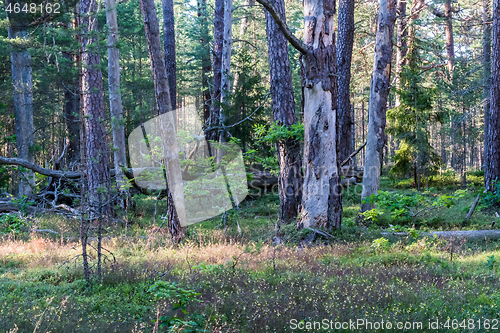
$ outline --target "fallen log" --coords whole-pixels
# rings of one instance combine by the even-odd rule
[[[421,233],[422,236],[436,237],[445,238],[456,238],[479,239],[486,239],[484,238],[492,239],[496,239],[500,238],[500,230],[496,229],[497,230],[483,230],[461,231],[436,231],[428,233]],[[383,232],[382,235],[386,236],[390,235],[399,236],[408,236],[408,233],[404,232],[394,232],[396,233]]]

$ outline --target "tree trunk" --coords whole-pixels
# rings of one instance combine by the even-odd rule
[[[214,21],[214,40],[213,63],[213,70],[214,80],[213,78],[214,85],[212,95],[212,112],[209,119],[205,118],[204,120],[208,127],[220,124],[219,123],[221,92],[222,68],[222,52],[223,46],[224,24],[224,0],[215,0]],[[217,140],[217,131],[212,130],[206,132],[205,135],[207,140]],[[210,145],[208,145],[208,146],[210,150]]]
[[[84,15],[81,26],[82,30],[82,79],[83,101],[85,121],[86,145],[86,166],[88,197],[91,208],[96,212],[100,203],[105,202],[108,196],[110,183],[107,152],[108,148],[106,144],[106,131],[104,123],[104,102],[102,78],[102,74],[99,68],[100,64],[100,56],[91,49],[97,45],[98,41],[95,35],[98,29],[96,16],[97,14],[97,7],[95,2],[91,0],[81,0],[81,13]],[[99,189],[102,187],[105,189],[105,193]]]
[[[400,81],[402,70],[404,64],[407,51],[407,34],[406,25],[407,21],[406,14],[406,8],[407,0],[398,0],[398,17],[396,43],[397,43],[396,56],[396,89],[400,89]],[[400,96],[396,92],[396,107],[400,107]]]
[[[305,74],[304,83],[304,124],[305,128],[304,147],[304,159],[303,166],[305,170],[300,218],[298,222],[298,228],[311,227],[340,228],[342,209],[337,134],[338,127],[337,116],[336,62],[336,57],[334,25],[335,4],[334,0],[304,0],[304,15],[305,19],[304,40],[309,50],[302,58],[303,73]]]
[[[490,0],[483,0],[483,11],[482,15],[483,21],[483,57],[482,61],[483,69],[483,101],[484,123],[484,152],[483,156],[485,156],[483,163],[484,168],[486,168],[488,164],[487,159],[490,138],[489,136],[490,94],[491,72],[491,19]]]
[[[118,201],[121,208],[125,209],[125,198],[127,195],[127,183],[121,167],[127,167],[125,140],[124,121],[120,87],[120,74],[119,51],[116,45],[119,39],[118,32],[117,17],[116,0],[106,0],[105,4],[106,8],[106,15],[107,25],[109,26],[108,43],[108,84],[110,104],[111,121],[113,142],[114,165],[117,190],[121,197]]]
[[[288,43],[268,11],[266,11],[266,30],[268,42],[270,77],[274,121],[281,125],[289,127],[297,122],[295,111],[295,106],[288,50]],[[296,140],[289,138],[278,143],[278,159],[280,170],[278,183],[279,185],[280,207],[279,213],[280,223],[288,223],[295,219],[298,213],[298,206],[301,200],[301,180],[300,169],[301,165],[299,155],[300,143]],[[283,0],[276,0],[273,2],[275,7],[283,19],[285,19],[285,8]]]
[[[337,50],[338,93],[338,115],[339,129],[338,133],[339,151],[339,157],[340,161],[344,161],[352,152],[355,148],[352,144],[352,125],[353,121],[350,100],[351,62],[352,58],[354,34],[354,0],[339,0],[338,27]]]
[[[16,48],[10,53],[13,87],[13,96],[15,119],[15,126],[16,142],[18,157],[33,163],[33,153],[31,149],[34,143],[33,136],[33,85],[32,76],[31,55],[27,50],[29,38],[28,28],[24,18],[18,14],[9,13],[8,16],[9,21],[8,34],[9,39],[20,38],[25,45]],[[28,171],[19,173],[18,195],[30,195],[35,184],[34,172]],[[15,2],[7,1],[6,5],[10,3],[13,7]]]
[[[209,86],[209,80],[208,76],[212,69],[210,59],[210,51],[209,38],[207,18],[207,7],[206,0],[198,0],[198,15],[200,26],[200,41],[201,47],[202,83],[203,105],[203,114],[206,121],[210,116],[211,96]],[[173,12],[172,14],[172,21],[173,19]],[[172,30],[173,28],[173,22],[172,24]]]
[[[164,39],[165,61],[168,83],[170,91],[171,108],[176,108],[177,104],[176,64],[175,35],[174,12],[174,5],[173,0],[162,0],[163,12],[163,27]]]
[[[493,3],[492,47],[491,70],[491,103],[489,129],[489,137],[488,164],[485,180],[487,190],[491,191],[495,191],[494,183],[496,180],[500,180],[500,0],[494,0]]]
[[[395,0],[381,0],[378,19],[378,27],[376,37],[374,64],[371,80],[368,128],[363,181],[362,200],[378,192],[380,183],[381,165],[381,158],[386,139],[385,133],[387,101],[390,86],[391,64],[393,49],[392,42],[396,12],[396,5]],[[372,209],[371,203],[361,204],[361,212]]]
[[[228,99],[228,95],[230,92],[231,59],[232,37],[232,0],[224,0],[224,23],[222,52],[221,73],[221,101],[224,103],[229,103]],[[223,124],[225,120],[225,115],[222,110],[219,114],[219,124]],[[224,137],[225,135],[224,131],[220,131],[219,141],[224,141]]]
[[[166,186],[168,206],[168,216],[169,230],[173,239],[180,240],[183,234],[183,228],[187,226],[185,211],[182,178],[180,167],[174,120],[172,110],[170,93],[164,56],[161,49],[159,24],[154,2],[153,0],[140,0],[141,11],[143,15],[148,48],[151,64],[151,68],[155,89],[156,104],[159,115],[164,115],[161,119],[161,138],[163,146],[163,161],[166,171]]]
[[[454,48],[453,26],[452,21],[452,11],[451,0],[446,0],[444,4],[445,10],[445,25],[446,45],[448,60],[448,69],[450,73],[451,77],[453,77],[453,69],[455,57]]]

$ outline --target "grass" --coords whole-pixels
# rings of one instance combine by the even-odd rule
[[[177,318],[185,324],[170,327],[172,332],[294,332],[294,324],[328,321],[341,322],[360,319],[376,322],[422,323],[424,332],[436,318],[445,323],[447,319],[474,320],[475,328],[456,328],[461,332],[483,332],[488,330],[477,327],[477,319],[500,320],[500,279],[497,260],[500,256],[500,243],[493,241],[438,240],[434,238],[382,236],[383,228],[375,224],[367,228],[359,228],[353,223],[359,208],[360,188],[352,187],[344,198],[343,229],[332,232],[336,240],[319,239],[313,247],[296,246],[312,231],[295,231],[293,226],[284,229],[287,243],[277,246],[272,245],[279,201],[275,195],[243,201],[240,211],[230,212],[226,225],[222,225],[219,217],[191,226],[184,241],[178,245],[172,244],[167,235],[156,230],[160,222],[153,226],[154,198],[136,197],[137,209],[128,215],[129,225],[112,225],[105,231],[109,237],[104,240],[105,265],[103,281],[87,284],[83,278],[78,237],[78,222],[53,215],[41,216],[26,220],[27,226],[58,231],[59,235],[20,232],[5,234],[0,240],[0,332],[166,332],[167,328],[158,327],[159,320]],[[435,229],[458,229],[475,195],[471,190],[454,206],[434,213],[419,220],[419,227],[431,226]],[[200,294],[185,307],[186,314],[174,308],[175,298],[155,298],[149,289],[157,281],[175,282],[180,294],[191,290]],[[477,211],[466,228],[490,228],[492,217]],[[443,186],[433,188],[434,194],[449,194],[455,190],[443,181]],[[383,176],[382,190],[393,190],[394,179]],[[416,193],[412,188],[396,190],[407,195]],[[448,332],[452,328],[442,326],[435,332]],[[393,222],[389,216],[382,216],[385,224]],[[397,327],[378,331],[401,332]],[[160,212],[165,210],[164,203],[159,203]],[[96,252],[90,249],[91,260]],[[334,331],[320,328],[319,332]],[[359,331],[373,331],[362,327]]]

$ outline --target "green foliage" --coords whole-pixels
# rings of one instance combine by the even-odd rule
[[[371,247],[377,254],[381,251],[385,251],[389,249],[390,248],[390,244],[388,240],[387,239],[382,237],[383,238],[379,238],[372,241]]]
[[[407,55],[408,65],[403,68],[400,80],[400,88],[396,91],[400,99],[400,106],[389,110],[387,114],[388,125],[387,132],[400,140],[399,148],[394,157],[395,164],[390,172],[403,175],[413,171],[416,177],[420,177],[420,174],[430,175],[436,170],[441,162],[430,143],[429,133],[427,129],[432,121],[440,121],[440,114],[433,111],[433,101],[436,95],[436,89],[427,87],[423,82],[423,77],[421,72],[422,60],[420,53],[422,49],[419,40],[415,39],[409,46]]]
[[[492,185],[493,191],[488,191],[484,192],[484,188],[481,189],[479,193],[481,196],[481,200],[479,205],[479,209],[486,210],[493,207],[497,206],[500,202],[500,180],[495,180]]]
[[[461,190],[457,190],[454,195],[448,195],[444,194],[436,197],[432,196],[430,192],[424,193],[424,195],[419,193],[412,195],[405,195],[388,191],[379,191],[377,195],[373,194],[362,201],[365,203],[376,204],[378,208],[362,213],[367,217],[372,215],[376,218],[371,220],[377,222],[377,217],[383,214],[382,210],[388,211],[393,221],[398,222],[403,222],[409,219],[415,224],[417,218],[425,215],[434,210],[444,208],[449,208],[456,204],[456,201],[464,195],[465,191]],[[372,211],[379,209],[373,213]]]
[[[202,324],[199,320],[199,316],[185,316],[184,318],[179,317],[179,312],[187,315],[188,313],[186,308],[195,302],[202,302],[199,299],[200,294],[191,289],[186,289],[179,286],[174,282],[161,281],[157,281],[149,288],[148,292],[153,293],[156,299],[167,299],[173,303],[172,307],[169,311],[168,315],[162,316],[159,320],[161,328],[167,328],[167,332],[202,332]]]
[[[21,232],[24,227],[26,227],[26,220],[22,217],[16,214],[6,213],[0,215],[0,230],[4,233],[17,233]]]
[[[497,260],[494,255],[490,255],[492,256],[487,256],[488,259],[486,263],[485,264],[486,268],[490,270],[490,271],[494,271],[495,274],[497,269],[497,264],[498,264]]]
[[[376,208],[373,208],[373,209],[366,211],[360,214],[364,217],[364,219],[372,222],[376,222],[377,221],[379,216],[383,215],[383,211],[380,210]]]

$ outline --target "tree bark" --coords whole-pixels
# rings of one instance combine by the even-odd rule
[[[159,24],[154,2],[153,0],[139,0],[144,21],[146,37],[151,64],[151,68],[155,89],[155,93],[158,115],[165,115],[161,122],[162,132],[161,130],[164,158],[163,162],[166,170],[166,183],[167,191],[169,231],[175,240],[180,240],[183,234],[183,228],[187,226],[184,202],[182,176],[180,168],[178,149],[176,137],[175,125],[173,119],[170,93],[164,56],[161,49]]]
[[[116,45],[119,41],[118,30],[117,17],[116,0],[106,0],[106,19],[110,30],[108,36],[108,83],[113,143],[114,165],[117,190],[121,197],[118,201],[121,208],[125,209],[125,198],[127,195],[126,178],[121,168],[127,166],[125,140],[124,121],[120,87],[120,74],[119,51]]]
[[[297,122],[290,65],[289,61],[288,42],[280,31],[276,23],[267,10],[266,13],[266,29],[268,44],[270,75],[270,81],[274,121],[281,125],[289,127]],[[298,207],[301,201],[301,180],[300,169],[301,165],[299,157],[300,144],[297,140],[290,138],[285,140],[281,140],[277,145],[278,151],[278,159],[280,171],[278,183],[279,185],[280,207],[279,213],[280,223],[289,223],[297,217],[298,211]],[[276,9],[280,14],[283,19],[285,19],[285,6],[283,0],[276,0],[273,2]]]
[[[485,175],[486,189],[490,191],[495,191],[494,181],[500,180],[500,0],[493,0],[493,11],[492,38],[491,77],[491,100],[489,130],[489,141],[490,139],[488,154],[487,158],[488,162],[488,166]]]
[[[13,39],[18,38],[22,40],[24,45],[15,48],[10,55],[13,86],[13,94],[16,142],[18,157],[27,161],[33,162],[33,153],[31,150],[34,143],[33,134],[33,83],[32,76],[31,55],[27,50],[29,39],[28,27],[25,18],[18,14],[8,13],[9,26],[8,29],[8,35],[9,39]],[[18,195],[28,195],[32,193],[32,188],[35,184],[34,172],[26,171],[28,172],[20,172],[18,187]],[[6,5],[10,4],[14,5],[13,1],[7,0]]]
[[[381,158],[386,140],[385,133],[387,102],[390,86],[391,65],[393,50],[392,40],[393,36],[396,10],[396,5],[395,0],[381,0],[378,19],[378,27],[376,37],[374,64],[371,80],[370,92],[368,129],[363,181],[362,200],[378,192],[380,183],[381,165]],[[361,212],[372,209],[372,205],[369,203],[361,204]]]
[[[451,77],[453,77],[453,69],[455,57],[454,48],[453,23],[452,25],[452,11],[451,0],[446,0],[444,4],[445,10],[445,25],[446,45],[448,60],[448,69],[450,73]]]
[[[351,63],[352,58],[354,34],[354,0],[339,0],[338,25],[337,52],[338,91],[338,116],[339,128],[338,135],[339,149],[338,154],[341,161],[345,160],[353,150],[352,139],[352,125],[353,121],[350,100]]]
[[[96,212],[100,203],[105,202],[108,197],[110,183],[106,139],[106,131],[104,123],[104,102],[102,76],[100,68],[100,56],[93,48],[97,47],[98,41],[95,36],[98,30],[97,21],[97,7],[95,1],[91,0],[81,0],[81,13],[84,14],[81,25],[82,33],[82,63],[83,67],[82,74],[82,85],[86,140],[86,169],[88,198],[90,206]],[[102,187],[104,191],[100,190]]]
[[[203,112],[205,120],[209,118],[210,116],[211,97],[209,85],[209,80],[208,76],[211,70],[209,37],[208,29],[207,16],[207,7],[206,0],[198,0],[198,15],[200,26],[200,41],[201,47],[202,83],[203,105]]]
[[[170,91],[171,108],[176,108],[177,104],[177,100],[176,67],[176,53],[175,46],[176,44],[175,37],[174,5],[173,0],[162,0],[163,12],[163,27],[164,39],[165,61],[168,83]]]
[[[221,97],[222,64],[223,34],[224,36],[224,0],[215,0],[214,21],[214,41],[213,64],[213,72],[214,80],[213,78],[214,85],[212,95],[212,111],[209,118],[205,117],[204,121],[207,127],[216,126],[219,124],[220,107]],[[217,140],[217,130],[206,131],[205,135],[207,140]],[[210,145],[208,145],[208,146],[210,150]]]
[[[224,0],[224,20],[223,43],[222,47],[221,78],[221,101],[224,103],[228,103],[228,96],[230,91],[231,62],[232,34],[232,0]],[[225,115],[222,110],[219,114],[219,123],[220,125],[224,124],[225,119]],[[225,134],[224,131],[221,131],[219,137],[219,141],[224,141],[223,139]]]
[[[305,173],[304,179],[300,217],[298,221],[298,228],[320,227],[331,228],[340,228],[342,209],[337,134],[338,127],[337,118],[336,55],[334,25],[335,4],[334,0],[304,0],[304,14],[305,20],[304,39],[308,52],[302,56],[302,64],[304,76],[304,124],[305,128],[304,145],[304,158],[303,165]]]
[[[483,0],[483,11],[482,15],[483,21],[483,57],[482,61],[483,67],[483,101],[484,123],[484,152],[483,156],[485,156],[483,163],[484,168],[486,168],[488,164],[487,160],[487,156],[489,148],[489,143],[490,139],[489,135],[490,95],[491,73],[491,15],[490,0]]]
[[[396,59],[396,89],[400,89],[400,82],[402,70],[404,64],[407,51],[407,34],[406,25],[407,21],[406,14],[406,8],[407,0],[398,0],[398,10],[397,14],[398,16],[397,31],[396,42],[397,40]],[[396,107],[400,107],[400,99],[399,94],[396,93]]]

